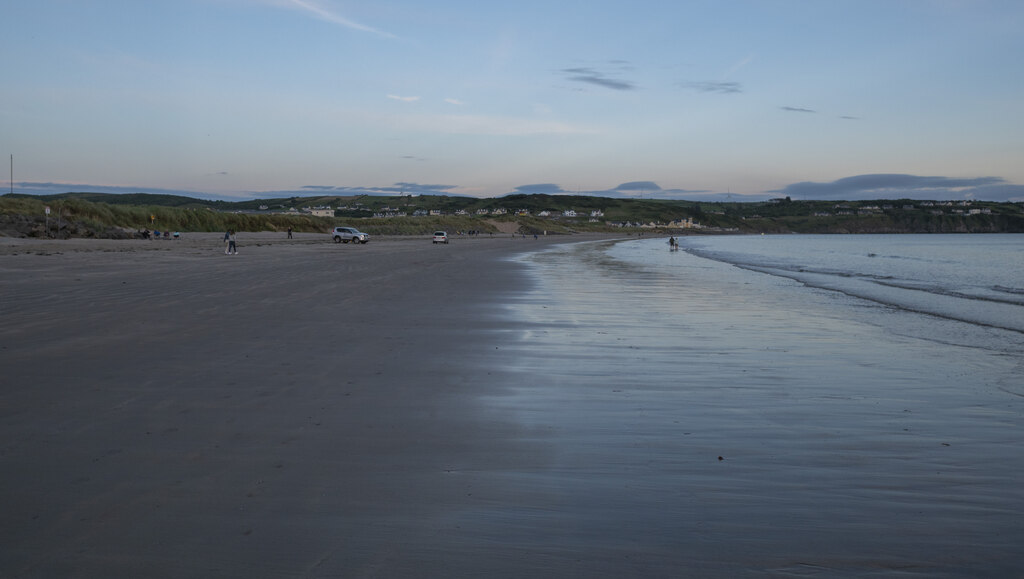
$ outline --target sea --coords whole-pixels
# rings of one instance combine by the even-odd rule
[[[486,402],[513,420],[531,449],[532,465],[500,476],[509,487],[510,503],[471,516],[475,536],[526,552],[546,552],[548,568],[581,576],[1024,577],[1024,320],[1024,235],[755,235],[682,236],[675,252],[664,235],[567,244],[517,257],[532,281],[531,289],[507,299],[502,364],[512,384]]]

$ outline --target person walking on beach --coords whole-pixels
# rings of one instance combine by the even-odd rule
[[[225,250],[225,254],[229,254],[229,243],[231,236],[231,231],[229,230],[227,231],[226,231],[224,236]]]
[[[226,253],[229,254],[238,254],[236,244],[235,233],[232,229],[227,232],[226,238],[228,242],[228,245]]]
[[[287,232],[287,239],[292,239],[293,237],[293,232],[292,227],[288,227]]]

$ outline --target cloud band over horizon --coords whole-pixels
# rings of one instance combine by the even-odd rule
[[[603,190],[567,190],[555,183],[542,183],[517,186],[512,191],[488,196],[495,197],[513,194],[580,195],[626,198],[679,199],[709,202],[743,201],[754,202],[787,196],[799,200],[841,200],[850,201],[884,199],[943,200],[971,200],[1001,202],[1024,202],[1024,185],[1013,184],[1000,177],[991,176],[966,178],[904,174],[866,174],[843,178],[830,182],[800,182],[758,194],[727,193],[696,189],[664,188],[654,181],[631,181]],[[97,185],[76,183],[14,182],[13,187],[16,194],[37,195],[51,195],[74,192],[115,193],[149,193],[232,200],[333,194],[338,196],[415,194],[422,195],[459,195],[460,185],[399,182],[384,186],[303,185],[294,189],[212,194],[194,191],[112,185]]]

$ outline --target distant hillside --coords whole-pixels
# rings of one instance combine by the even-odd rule
[[[729,232],[758,233],[881,233],[1024,232],[1024,205],[1019,203],[914,201],[910,200],[840,201],[795,201],[784,199],[754,203],[699,203],[682,200],[650,200],[564,195],[520,194],[484,199],[453,196],[352,196],[296,197],[233,202],[204,200],[184,196],[145,194],[66,193],[58,195],[36,196],[13,194],[0,196],[0,235],[35,236],[54,235],[53,227],[62,227],[60,235],[109,237],[128,236],[141,229],[169,229],[185,231],[264,230],[328,231],[334,225],[350,223],[372,234],[423,234],[435,229],[497,231],[513,223],[519,232],[619,231],[649,229],[665,231],[678,230],[681,222],[695,224],[687,233]],[[332,217],[316,217],[305,209],[328,210]],[[44,216],[45,206],[52,206],[52,218]]]
[[[76,200],[114,205],[151,206],[174,207],[214,207],[219,204],[226,205],[232,205],[229,203],[203,200],[185,196],[141,193],[121,194],[74,192],[42,196],[34,195],[12,194],[3,195],[8,198],[34,199],[45,201]]]

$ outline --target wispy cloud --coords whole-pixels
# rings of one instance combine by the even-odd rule
[[[546,183],[523,185],[515,188],[509,195],[519,194],[534,195],[538,194],[557,195],[571,195],[604,197],[626,199],[636,198],[659,199],[689,199],[705,201],[722,201],[729,200],[722,194],[715,194],[705,190],[664,189],[652,181],[635,181],[622,184],[612,189],[590,190],[568,190],[556,183]],[[770,194],[748,199],[754,201],[763,201],[771,198]]]
[[[437,184],[423,184],[412,182],[398,182],[393,185],[400,188],[407,190],[411,189],[419,191],[446,191],[457,188],[457,185]]]
[[[743,92],[742,86],[739,82],[725,81],[716,82],[712,81],[703,81],[701,82],[691,81],[681,83],[681,87],[700,92],[711,93],[730,94]]]
[[[711,81],[683,81],[679,83],[682,88],[694,91],[708,93],[729,94],[744,93],[743,85],[739,82],[730,80],[732,76],[745,67],[754,60],[754,54],[750,54],[734,64],[722,74],[719,80]]]
[[[388,94],[387,98],[400,101],[407,102],[414,102],[420,100],[420,96],[403,96]]]
[[[462,106],[466,104],[465,102],[458,99],[452,98],[446,98],[445,97],[444,102],[457,106]]]
[[[566,135],[597,134],[597,130],[554,121],[524,118],[477,115],[451,114],[447,115],[412,115],[390,116],[382,120],[389,123],[396,123],[404,129],[409,130],[433,132],[444,134],[461,134],[505,136]]]
[[[388,38],[395,38],[393,34],[378,29],[349,19],[329,11],[308,0],[289,0],[288,5],[311,14],[319,19],[351,29],[374,34]]]
[[[741,69],[745,67],[754,60],[756,54],[752,53],[739,61],[730,68],[726,72],[723,76],[723,79],[730,77]]]
[[[617,198],[680,199],[691,199],[705,201],[721,201],[728,200],[723,196],[718,199],[719,194],[715,194],[705,190],[663,189],[656,183],[652,181],[635,181],[621,184],[613,189],[593,190],[579,190],[569,191],[554,183],[547,183],[524,185],[516,187],[512,194],[578,195]],[[768,194],[751,200],[761,201],[769,199]]]
[[[816,113],[817,111],[810,109],[797,107],[784,106],[780,107],[780,111],[781,110],[789,112],[808,113]]]
[[[320,193],[329,193],[340,196],[367,195],[382,195],[387,196],[403,194],[450,195],[452,190],[459,187],[455,185],[435,184],[422,184],[411,182],[399,182],[389,186],[336,186],[306,185],[301,187],[301,192],[306,193],[313,191]],[[263,193],[286,196],[292,191],[269,191]]]
[[[616,79],[611,77],[605,72],[589,67],[577,67],[573,68],[562,69],[561,72],[568,75],[566,78],[571,81],[591,84],[605,88],[622,91],[635,89],[636,85],[629,81]],[[616,64],[621,64],[621,61],[615,61]]]

